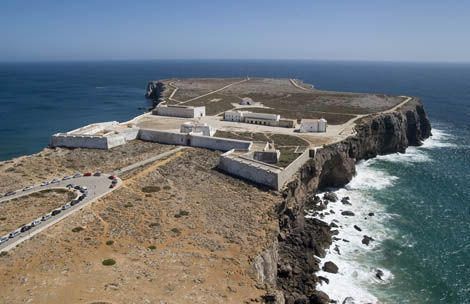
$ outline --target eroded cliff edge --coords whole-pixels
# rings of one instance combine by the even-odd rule
[[[330,226],[322,221],[304,218],[304,211],[307,204],[311,203],[316,192],[327,187],[341,187],[348,183],[355,174],[355,165],[357,161],[371,158],[379,155],[405,151],[408,146],[418,146],[431,135],[431,126],[420,100],[415,98],[396,111],[369,116],[362,119],[356,127],[356,134],[351,136],[340,142],[325,146],[317,151],[315,157],[303,166],[294,180],[290,182],[282,193],[283,199],[277,210],[279,217],[279,234],[274,246],[262,255],[274,258],[264,258],[265,264],[265,277],[276,277],[275,289],[279,292],[266,296],[266,302],[291,303],[329,303],[328,296],[316,290],[315,286],[319,279],[315,274],[319,269],[319,258],[325,255],[324,249],[329,247],[331,240]],[[272,260],[276,260],[278,265],[272,265]]]

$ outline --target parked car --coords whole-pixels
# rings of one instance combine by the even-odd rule
[[[71,206],[73,206],[79,203],[80,201],[77,199],[75,199],[70,202]]]
[[[49,183],[53,184],[61,182],[59,181],[61,180],[54,178],[56,179],[54,179]]]
[[[5,196],[11,196],[17,193],[14,191],[10,191],[6,193]]]
[[[117,185],[112,183],[109,187],[109,188],[113,188]]]
[[[27,231],[31,229],[32,227],[29,225],[24,225],[24,226],[20,228],[20,232],[22,233]]]
[[[96,172],[92,175],[97,176],[101,176],[101,172],[97,171],[99,172]]]
[[[70,189],[75,187],[74,186],[73,184],[69,184],[65,186],[67,187],[66,188]]]
[[[24,188],[23,187],[22,191],[27,191],[33,188],[33,186],[28,186]]]
[[[72,206],[70,205],[72,204],[68,203],[64,205],[63,205],[61,209],[64,210],[66,210],[70,208]]]
[[[7,236],[3,236],[5,237],[0,237],[0,244],[2,244],[8,240],[10,238]]]
[[[20,229],[18,229],[14,231],[9,234],[9,238],[13,238],[20,234],[21,233]]]
[[[56,209],[52,211],[51,215],[54,216],[55,216],[61,212],[61,210],[60,209]]]
[[[112,183],[113,184],[117,184],[118,182],[116,179],[112,180],[111,184]]]
[[[79,189],[83,192],[84,192],[88,190],[89,189],[85,186],[83,186]]]
[[[49,213],[45,215],[40,219],[43,221],[45,221],[52,217],[51,213]]]
[[[47,181],[44,182],[39,185],[41,186],[45,186],[49,185],[49,182]]]
[[[117,177],[113,175],[111,175],[108,177],[110,180],[114,180],[118,178]]]
[[[40,218],[35,220],[30,224],[33,226],[33,227],[39,225],[41,223],[42,219]]]
[[[73,175],[73,178],[77,178],[82,176],[81,173],[77,173]]]
[[[81,190],[81,186],[77,185],[73,187],[75,188],[73,189],[77,190]]]
[[[92,176],[92,173],[91,172],[87,172],[82,176],[88,176],[86,177],[91,176]]]
[[[86,196],[87,195],[83,194],[77,198],[79,199],[77,200],[82,201]]]

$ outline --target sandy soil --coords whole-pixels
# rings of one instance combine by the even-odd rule
[[[72,191],[62,190],[47,190],[35,193],[25,196],[0,203],[0,236],[2,236],[9,233],[25,224],[29,223],[50,211],[63,205],[73,199],[75,195]]]
[[[198,149],[187,149],[150,165],[127,176],[122,187],[101,200],[90,205],[15,248],[0,259],[0,303],[242,303],[255,301],[265,292],[254,279],[251,260],[275,239],[277,223],[274,207],[279,198],[275,192],[265,191],[223,174],[215,170],[219,153]],[[63,151],[48,151],[51,164],[65,163],[70,154]],[[30,159],[16,161],[26,170],[30,169],[27,164],[36,160],[45,165],[43,156],[34,156]],[[101,265],[104,259],[113,259],[117,263],[112,266]],[[17,175],[22,176],[20,172],[9,172],[8,176]],[[0,172],[0,177],[4,177],[5,172]],[[66,170],[64,166],[55,170]]]

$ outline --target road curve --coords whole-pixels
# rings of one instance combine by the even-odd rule
[[[55,215],[44,221],[42,221],[36,226],[27,231],[23,232],[12,238],[10,238],[5,242],[0,245],[0,251],[7,251],[11,249],[58,222],[71,214],[79,210],[121,186],[123,182],[118,178],[116,178],[117,182],[116,186],[110,189],[111,181],[108,174],[101,174],[101,176],[78,177],[66,180],[62,180],[56,183],[45,186],[34,185],[33,188],[25,191],[18,190],[16,194],[6,197],[0,198],[0,203],[11,199],[18,198],[48,189],[67,189],[66,185],[71,184],[88,188],[88,192],[85,198],[80,202],[66,210],[62,210],[59,214]],[[38,216],[40,219],[43,215]],[[63,202],[65,204],[70,202]]]

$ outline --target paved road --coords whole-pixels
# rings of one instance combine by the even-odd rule
[[[11,249],[20,243],[28,239],[73,213],[81,209],[87,205],[119,187],[123,182],[117,177],[118,182],[114,188],[110,188],[111,182],[108,174],[103,174],[100,176],[80,177],[67,180],[63,180],[58,183],[45,186],[36,185],[32,189],[25,191],[17,191],[17,194],[0,199],[0,202],[17,198],[47,189],[67,189],[66,185],[70,184],[88,187],[88,194],[82,201],[66,210],[61,210],[61,212],[55,216],[53,216],[27,231],[19,234],[0,245],[0,251],[6,251]],[[77,198],[81,193],[77,191]],[[39,219],[42,215],[38,217]]]
[[[48,189],[65,189],[68,184],[87,187],[88,191],[87,195],[82,201],[66,210],[62,210],[59,214],[39,223],[38,225],[25,232],[21,233],[5,242],[0,245],[0,251],[7,251],[13,248],[20,243],[26,240],[75,212],[81,209],[94,201],[115,190],[122,185],[122,180],[117,177],[117,183],[114,188],[110,188],[111,182],[109,178],[110,174],[101,174],[101,176],[78,177],[66,180],[62,180],[56,183],[45,186],[35,185],[30,189],[25,191],[19,190],[13,195],[0,198],[0,203],[16,198],[19,198],[37,192]],[[167,157],[187,147],[178,147],[174,149],[135,163],[131,165],[115,171],[114,175],[121,174]],[[81,193],[77,191],[77,198]],[[38,216],[40,219],[43,215]]]

